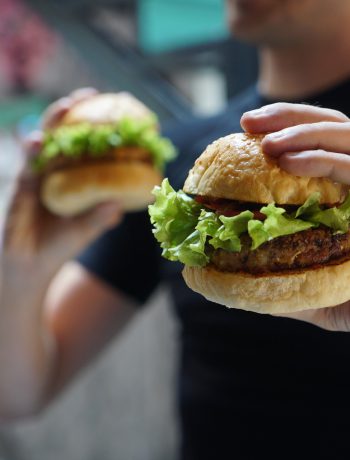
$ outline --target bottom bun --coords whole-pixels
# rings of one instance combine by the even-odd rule
[[[262,313],[278,314],[295,312],[302,310],[335,306],[350,300],[350,259],[337,265],[329,265],[315,269],[309,269],[302,272],[296,272],[285,274],[280,273],[258,276],[242,273],[220,272],[212,266],[202,267],[184,267],[183,276],[188,286],[193,290],[201,294],[209,300],[229,307]]]
[[[124,211],[134,211],[144,209],[155,200],[151,192],[154,186],[160,184],[162,178],[159,172],[151,165],[142,161],[122,162],[112,161],[92,165],[88,164],[73,168],[56,171],[48,175],[43,181],[41,189],[41,198],[43,203],[51,212],[64,217],[74,216],[83,212],[102,202],[113,200],[119,201]]]

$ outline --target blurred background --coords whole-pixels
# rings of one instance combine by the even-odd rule
[[[93,86],[103,91],[128,90],[148,105],[163,121],[182,118],[194,113],[200,116],[209,116],[223,109],[228,100],[253,82],[256,74],[256,56],[254,50],[230,38],[225,21],[225,0],[0,0],[0,223],[3,218],[6,202],[20,159],[20,140],[39,124],[41,111],[53,100],[79,87]],[[102,459],[107,460],[175,460],[177,450],[176,381],[177,331],[165,289],[161,288],[128,329],[71,387],[45,414],[34,420],[0,428],[0,460]]]

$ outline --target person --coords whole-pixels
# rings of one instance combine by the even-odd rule
[[[181,266],[161,259],[146,212],[134,213],[122,217],[117,205],[107,204],[82,217],[61,221],[45,214],[38,206],[35,184],[25,173],[20,178],[8,215],[1,260],[2,282],[0,296],[0,414],[3,419],[19,418],[38,412],[67,385],[87,363],[91,361],[146,300],[161,280],[168,284],[181,326],[181,361],[179,373],[179,401],[182,439],[181,458],[203,460],[229,457],[240,459],[267,458],[271,459],[318,458],[344,459],[348,457],[348,428],[350,370],[347,364],[350,354],[350,335],[339,332],[330,332],[305,322],[227,309],[209,302],[186,288],[181,276]],[[208,143],[219,137],[240,130],[241,113],[247,112],[242,119],[243,129],[291,134],[285,138],[267,137],[266,147],[271,155],[280,155],[281,165],[287,169],[312,174],[329,175],[348,183],[347,147],[350,80],[350,27],[350,3],[343,0],[227,0],[228,14],[231,27],[236,36],[259,45],[260,65],[258,84],[234,99],[223,113],[209,119],[192,119],[166,127],[165,134],[172,138],[181,153],[166,171],[174,188],[181,187],[189,169]],[[324,318],[339,317],[345,320],[311,320],[332,330],[348,330],[347,305],[325,310]],[[51,107],[45,122],[52,126],[66,109],[87,93],[78,92]],[[41,136],[33,137],[29,150],[38,148]],[[277,101],[303,102],[309,105],[272,104]],[[74,258],[75,254],[88,244],[87,248]],[[250,111],[269,105],[259,112]]]

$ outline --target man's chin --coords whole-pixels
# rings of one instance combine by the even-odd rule
[[[236,20],[230,24],[231,35],[238,40],[254,45],[262,45],[266,42],[266,38],[262,30],[251,22]]]
[[[251,19],[236,19],[230,23],[230,27],[231,35],[238,40],[258,47],[267,47],[276,48],[287,45],[290,45],[298,41],[291,33],[285,34],[283,30],[274,29],[272,26],[266,27],[261,24],[257,23]]]

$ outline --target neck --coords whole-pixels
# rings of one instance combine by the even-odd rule
[[[260,69],[258,83],[261,94],[269,98],[277,100],[299,100],[320,92],[336,84],[350,76],[350,39],[337,36],[335,40],[330,40],[326,43],[316,45],[311,43],[306,45],[285,47],[265,47],[260,50]]]

